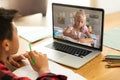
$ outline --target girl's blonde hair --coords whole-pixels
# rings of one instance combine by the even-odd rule
[[[75,19],[79,16],[83,18],[85,21],[86,19],[85,11],[84,10],[80,10],[76,12],[74,17]]]

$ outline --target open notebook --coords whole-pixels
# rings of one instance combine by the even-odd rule
[[[82,76],[78,74],[73,72],[73,71],[63,67],[58,64],[55,63],[51,61],[49,61],[49,66],[52,73],[58,74],[62,74],[67,76],[68,78],[68,80],[88,80]],[[25,60],[25,61],[27,65],[20,68],[14,71],[13,73],[19,76],[20,77],[26,77],[24,76],[31,78],[31,80],[34,80],[39,76],[38,73],[33,70],[28,61],[29,60]]]
[[[50,37],[52,34],[52,30],[50,30],[51,28],[50,27],[36,26],[30,26],[32,27],[28,26],[23,26],[21,27],[20,25],[18,28],[17,26],[19,36],[23,38],[28,41],[28,42],[33,43],[39,40],[43,39],[47,37]]]

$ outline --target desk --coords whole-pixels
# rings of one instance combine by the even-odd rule
[[[105,68],[105,64],[107,63],[101,61],[103,58],[105,54],[109,53],[113,53],[120,54],[120,52],[110,48],[103,46],[103,52],[98,56],[85,65],[79,69],[76,70],[65,66],[65,67],[70,69],[79,74],[83,76],[89,80],[119,80],[120,78],[119,76],[120,72],[120,68]],[[105,16],[105,26],[104,24],[105,28],[104,29],[105,31],[111,29],[115,27],[119,27],[120,25],[120,19],[119,21],[120,17],[120,12],[115,13],[106,15]],[[22,52],[24,50],[26,49],[23,47],[23,43],[25,47],[26,46],[28,46],[24,44],[25,41],[24,40],[20,40],[20,43],[22,47],[21,46],[19,51]],[[33,45],[33,46],[39,43],[41,42],[39,42],[34,44]]]

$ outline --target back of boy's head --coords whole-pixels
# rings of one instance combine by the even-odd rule
[[[16,10],[8,9],[0,8],[0,41],[3,41],[5,39],[12,40],[13,30],[12,24],[11,24],[13,20],[13,18],[16,16],[14,15],[18,12]]]

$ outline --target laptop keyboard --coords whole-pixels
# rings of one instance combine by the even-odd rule
[[[75,47],[63,44],[57,42],[53,42],[53,43],[46,46],[46,47],[60,51],[65,52],[72,55],[77,56],[82,58],[83,57],[89,54],[90,52],[91,54],[91,51],[83,49],[82,49]]]

